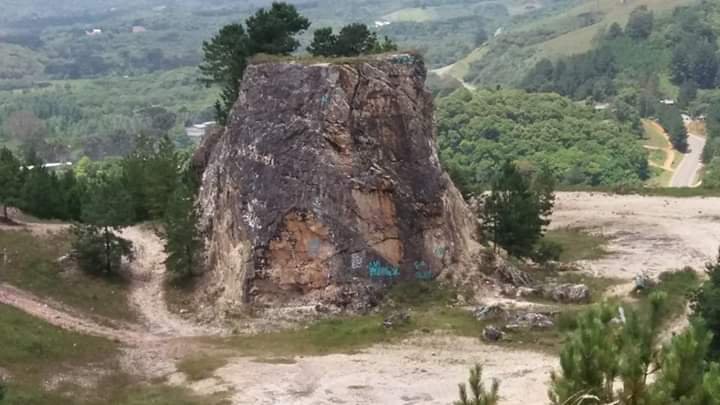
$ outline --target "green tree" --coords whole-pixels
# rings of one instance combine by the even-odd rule
[[[611,40],[620,38],[624,35],[622,27],[616,22],[614,22],[610,27],[608,30],[606,37]]]
[[[396,44],[386,37],[382,41],[378,41],[376,33],[370,31],[367,25],[359,23],[353,23],[343,27],[337,35],[333,34],[332,28],[323,28],[319,29],[314,32],[314,38],[308,50],[313,56],[326,56],[349,57],[370,54],[382,53],[397,50]]]
[[[499,384],[498,380],[494,379],[491,386],[490,391],[486,390],[482,381],[482,367],[476,364],[473,368],[470,369],[470,375],[468,381],[468,385],[464,384],[459,384],[459,394],[460,400],[455,402],[454,405],[497,405],[499,401]],[[470,386],[470,397],[468,394],[467,387]]]
[[[485,198],[482,214],[482,230],[487,237],[494,242],[495,246],[501,246],[512,255],[520,257],[527,257],[532,254],[533,248],[543,234],[543,229],[548,223],[546,215],[551,212],[552,201],[551,192],[546,194],[545,186],[539,187],[543,191],[539,194],[533,191],[529,180],[519,172],[514,164],[508,161],[503,166],[493,182],[490,194]]]
[[[20,196],[21,188],[21,163],[8,148],[3,147],[0,151],[0,203],[3,207],[3,220],[9,221],[8,213],[7,209],[9,205],[17,205]]]
[[[208,42],[203,42],[204,61],[199,68],[203,77],[202,81],[208,85],[216,84],[222,87],[221,99],[216,102],[216,116],[218,121],[223,124],[227,121],[228,114],[237,98],[239,93],[239,87],[250,57],[258,53],[287,55],[299,48],[299,42],[293,37],[311,26],[309,21],[298,13],[295,7],[286,3],[273,3],[269,10],[262,8],[257,13],[246,20],[247,31],[242,24],[236,23],[225,26]]]
[[[82,217],[84,224],[75,226],[73,230],[74,238],[73,249],[82,269],[89,272],[108,275],[117,273],[121,267],[123,257],[133,260],[132,242],[116,236],[115,231],[131,223],[133,217],[131,201],[131,197],[124,188],[120,179],[108,176],[99,176],[91,181],[88,186],[86,201],[82,208]]]
[[[333,29],[330,27],[326,27],[315,30],[313,34],[313,40],[308,47],[308,52],[315,56],[330,57],[335,55],[336,50],[337,36],[333,33]]]
[[[714,262],[707,263],[705,271],[708,277],[703,283],[694,296],[692,302],[692,307],[694,314],[703,320],[709,330],[713,335],[710,345],[709,352],[710,358],[715,359],[720,359],[720,251],[717,258]]]
[[[155,152],[152,156],[146,163],[144,184],[147,189],[144,194],[147,199],[147,205],[151,218],[162,218],[165,214],[167,205],[174,190],[178,175],[178,162],[175,147],[170,137],[164,136],[157,144]]]
[[[310,23],[308,19],[299,14],[295,6],[285,3],[273,3],[269,10],[262,8],[254,15],[245,20],[250,44],[251,54],[262,53],[269,54],[286,55],[292,53],[299,47],[300,43],[294,36],[306,30],[310,27]]]
[[[717,365],[705,361],[711,336],[701,323],[693,322],[688,330],[673,338],[669,344],[659,349],[660,327],[667,300],[665,293],[654,293],[650,295],[649,306],[634,310],[628,310],[614,305],[604,304],[580,315],[577,320],[577,327],[569,336],[561,351],[560,358],[561,372],[551,374],[550,400],[554,405],[592,403],[627,405],[718,405],[717,398],[713,396],[717,391],[720,375]]]
[[[161,235],[165,240],[165,250],[167,257],[165,264],[168,271],[182,277],[186,277],[195,274],[200,263],[202,242],[198,232],[198,213],[195,206],[195,196],[190,185],[179,181],[168,203],[163,222],[163,230]]]
[[[639,39],[645,39],[649,37],[652,32],[654,23],[654,16],[653,12],[643,5],[636,8],[631,12],[625,31],[630,38]]]

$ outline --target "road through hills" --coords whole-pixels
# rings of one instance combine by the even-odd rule
[[[670,183],[671,187],[691,187],[696,184],[698,175],[701,167],[702,167],[701,155],[706,142],[705,138],[694,134],[688,134],[688,152],[684,155],[682,160],[678,167],[675,170]]]

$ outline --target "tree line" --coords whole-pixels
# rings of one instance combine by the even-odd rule
[[[72,168],[62,169],[57,172],[46,167],[39,158],[22,161],[6,148],[0,149],[0,203],[3,207],[3,220],[12,223],[7,207],[13,206],[32,216],[45,219],[56,219],[73,222],[73,252],[81,269],[94,274],[113,275],[120,271],[123,259],[132,259],[132,244],[118,236],[117,231],[126,226],[147,221],[159,222],[168,258],[165,264],[171,272],[185,276],[196,272],[200,253],[197,229],[197,214],[194,204],[197,182],[188,167],[189,153],[177,151],[169,137],[155,138],[141,135],[137,137],[135,149],[126,158],[96,162],[83,158]]]

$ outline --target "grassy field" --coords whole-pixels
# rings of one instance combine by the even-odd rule
[[[134,320],[136,315],[128,303],[126,292],[127,284],[122,278],[108,279],[89,276],[74,270],[66,270],[58,263],[57,259],[67,254],[70,248],[70,236],[66,231],[41,237],[26,230],[0,230],[0,253],[6,255],[0,262],[0,282],[6,282],[19,288],[32,292],[41,297],[49,297],[79,310],[84,313],[120,320]]]
[[[192,394],[187,389],[148,382],[136,377],[119,372],[116,357],[119,353],[117,345],[109,340],[65,331],[4,305],[0,305],[0,323],[3,327],[0,336],[0,364],[4,373],[8,373],[6,398],[2,401],[2,405],[42,405],[57,404],[80,405],[217,405],[226,404],[221,395],[210,397],[199,397]],[[64,377],[59,384],[48,384],[57,377]]]
[[[605,247],[608,242],[608,238],[598,234],[589,232],[579,228],[562,228],[549,230],[544,237],[548,241],[557,243],[564,248],[559,261],[567,263],[583,260],[596,260],[606,256],[608,252]]]
[[[644,144],[650,146],[658,148],[666,148],[670,145],[665,134],[660,131],[660,127],[655,123],[647,119],[643,119],[642,123],[645,135],[645,139]]]

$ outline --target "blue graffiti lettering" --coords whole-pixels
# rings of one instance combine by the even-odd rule
[[[419,271],[421,271],[427,268],[427,266],[425,262],[423,261],[416,261],[414,264],[415,269]]]
[[[378,261],[373,261],[368,264],[369,276],[373,278],[390,278],[399,277],[400,273],[398,267],[384,266]]]
[[[421,280],[430,280],[433,278],[433,274],[431,271],[427,270],[428,271],[417,271],[415,274],[416,279]]]

